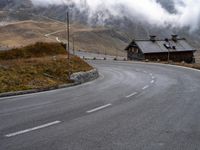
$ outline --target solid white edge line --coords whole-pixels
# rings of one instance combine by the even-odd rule
[[[101,75],[101,79],[104,79],[106,77],[101,73],[99,72],[100,77]]]
[[[135,92],[127,96],[125,97],[128,98],[129,98],[136,95],[137,94],[139,93]]]
[[[9,138],[10,137],[17,136],[18,135],[27,133],[33,131],[44,128],[54,125],[61,123],[61,121],[56,121],[49,123],[45,124],[35,127],[27,129],[12,133],[5,135],[5,137]]]
[[[147,85],[142,88],[144,90],[150,87],[148,86],[150,85]]]
[[[106,105],[105,105],[95,108],[91,110],[87,111],[87,113],[92,113],[100,110],[108,107],[112,105],[113,104],[108,104]]]

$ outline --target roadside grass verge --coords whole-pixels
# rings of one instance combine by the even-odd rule
[[[200,70],[200,64],[198,63],[190,63],[192,64],[185,63],[171,62],[170,63],[171,65],[175,65],[180,66],[191,68]],[[162,62],[160,63],[167,64],[168,64],[168,62]]]
[[[61,44],[53,43],[36,43],[35,45],[31,45],[20,49],[15,49],[8,51],[0,52],[0,93],[17,91],[34,89],[38,89],[52,87],[57,86],[63,84],[72,83],[69,78],[69,74],[76,72],[84,71],[88,71],[92,69],[92,67],[78,57],[74,56],[70,56],[70,66],[67,62],[67,53]]]
[[[185,67],[191,68],[195,69],[200,70],[200,63],[199,62],[197,63],[192,63],[180,62],[176,62],[170,61],[169,63],[166,61],[144,61],[142,62],[147,62],[148,64],[148,62],[152,63],[150,62],[155,63],[167,64],[180,66]]]
[[[196,69],[200,70],[200,64],[196,63],[192,64],[188,64],[184,63],[185,64],[179,63],[175,63],[175,65],[177,65],[187,67]]]

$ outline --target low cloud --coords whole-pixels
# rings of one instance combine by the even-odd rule
[[[145,21],[153,25],[160,26],[169,26],[182,28],[183,27],[189,27],[191,31],[195,31],[195,30],[199,29],[200,19],[200,0],[171,0],[174,9],[173,13],[165,8],[159,2],[159,0],[107,0],[109,1],[101,0],[32,0],[35,5],[45,6],[52,5],[65,5],[74,4],[81,10],[87,10],[90,18],[91,18],[95,15],[98,15],[98,19],[102,22],[107,19],[111,15],[115,17],[128,17],[134,21],[136,19],[141,21]],[[97,14],[101,11],[101,15]]]

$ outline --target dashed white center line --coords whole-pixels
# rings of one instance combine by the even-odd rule
[[[142,71],[145,73],[147,73],[147,71]]]
[[[152,80],[151,83],[152,84],[156,81]]]
[[[102,109],[104,109],[112,105],[113,104],[109,104],[105,105],[95,108],[91,110],[87,111],[87,113],[92,113],[98,111]]]
[[[155,79],[154,75],[153,77],[152,75],[152,79]]]
[[[128,98],[129,98],[138,94],[139,93],[135,92],[131,94],[127,96],[125,97]]]
[[[54,125],[61,123],[61,121],[56,121],[49,123],[45,124],[35,127],[24,130],[23,130],[16,132],[5,135],[5,137],[10,138],[8,137],[13,137],[18,135],[27,133],[33,131],[48,127]]]
[[[147,85],[142,88],[144,90],[150,87],[148,86],[150,85]]]

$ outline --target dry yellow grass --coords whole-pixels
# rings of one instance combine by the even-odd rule
[[[200,70],[200,63],[192,63],[190,64],[182,62],[183,63],[177,62],[170,62],[171,65],[183,66],[184,67],[192,68]],[[168,62],[162,62],[164,61],[158,63],[164,64],[168,64]]]
[[[69,74],[76,72],[83,71],[87,71],[92,69],[92,67],[85,62],[79,58],[75,56],[72,56],[70,60],[70,65],[68,65],[67,60],[67,56],[66,54],[60,55],[58,54],[53,56],[45,54],[46,56],[42,52],[40,58],[39,55],[29,58],[21,58],[15,59],[14,56],[11,60],[0,59],[0,93],[5,92],[25,90],[32,89],[37,89],[57,86],[61,84],[71,83],[70,79],[69,78]],[[21,53],[18,55],[23,56]],[[63,51],[65,52],[64,48]],[[44,52],[44,48],[43,51]]]
[[[80,50],[97,53],[112,55],[125,56],[126,56],[124,49],[127,45],[128,44],[119,39],[121,38],[120,34],[115,31],[110,30],[103,28],[96,28],[90,29],[92,28],[86,29],[88,28],[76,28],[78,29],[73,29],[71,32],[71,37],[73,37],[75,42],[75,48],[76,50]],[[64,40],[66,36],[66,34],[63,30],[63,32],[61,32],[54,34],[55,37],[59,37],[60,39]],[[70,44],[72,49],[72,39],[70,39]]]
[[[56,40],[49,39],[44,36],[45,34],[56,31],[57,30],[63,29],[64,26],[58,23],[52,22],[38,22],[30,20],[26,21],[24,21],[12,23],[2,27],[0,27],[0,45],[7,46],[11,48],[16,47],[27,46],[25,45],[33,44],[36,42],[40,41],[47,42],[53,42]]]
[[[62,45],[59,43],[50,43],[36,42],[38,43],[32,44],[21,48],[17,48],[7,51],[9,50],[4,51],[0,51],[0,60],[16,59],[25,58],[37,57],[52,56],[62,54],[66,54],[67,56],[67,53],[64,48],[64,45]]]
[[[187,67],[196,69],[200,70],[200,64],[198,63],[191,64],[183,63],[172,63],[175,65]]]
[[[56,22],[50,21],[41,21],[41,22],[29,20],[27,21],[16,22],[6,26],[0,27],[0,45],[7,47],[7,46],[12,48],[15,47],[19,47],[27,45],[32,44],[39,41],[48,42],[56,42],[56,37],[58,37],[63,40],[66,39],[66,34],[64,31],[66,27],[63,23]],[[125,56],[125,52],[123,50],[125,46],[126,48],[127,43],[126,43],[121,40],[120,33],[118,35],[117,33],[107,29],[100,27],[93,28],[79,24],[70,24],[70,44],[72,47],[72,36],[74,36],[75,42],[75,49],[78,50],[82,50],[92,52],[96,52],[105,53],[112,55],[117,55],[116,50],[118,50],[118,55],[123,56]],[[57,32],[55,31],[61,31],[57,33],[49,36],[49,38],[45,37],[45,33],[46,34]]]

